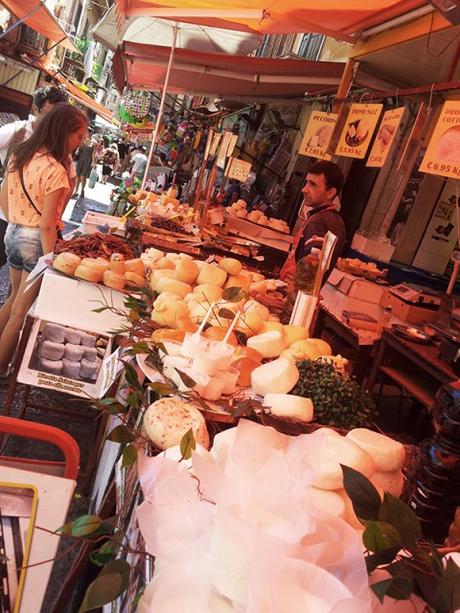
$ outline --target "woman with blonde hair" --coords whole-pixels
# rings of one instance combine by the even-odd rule
[[[0,205],[9,223],[5,236],[5,244],[11,284],[11,294],[0,310],[0,376],[4,376],[13,357],[25,317],[39,290],[38,281],[24,293],[26,278],[41,256],[54,250],[59,231],[63,227],[61,216],[70,195],[68,172],[72,154],[86,138],[88,123],[87,115],[71,105],[60,102],[42,119],[30,138],[14,148],[0,195]]]

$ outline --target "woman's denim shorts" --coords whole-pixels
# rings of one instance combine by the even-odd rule
[[[30,273],[42,255],[41,235],[40,228],[23,226],[18,224],[9,223],[5,236],[5,243],[8,265],[13,268],[19,270],[23,270]]]

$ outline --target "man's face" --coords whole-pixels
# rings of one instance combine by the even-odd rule
[[[336,192],[335,188],[327,188],[324,174],[317,175],[308,173],[306,179],[306,183],[302,191],[304,198],[303,205],[310,207],[316,207],[330,202],[334,199]]]

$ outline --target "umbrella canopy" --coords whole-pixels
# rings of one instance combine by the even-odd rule
[[[318,32],[338,39],[353,40],[351,35],[405,14],[411,11],[431,4],[426,0],[320,0],[225,0],[115,0],[122,15],[147,15],[211,26],[267,34]]]
[[[203,53],[187,50],[177,49],[169,80],[168,91],[172,93],[184,93],[222,96],[241,99],[303,97],[305,93],[336,89],[343,73],[343,64],[334,62],[315,62],[281,59],[265,59],[241,56],[233,56],[230,63],[227,55]],[[120,91],[128,84],[131,88],[152,90],[163,87],[168,63],[169,48],[131,43],[124,43],[114,56],[113,65],[115,81]]]
[[[92,31],[94,39],[112,50],[116,50],[123,41],[150,45],[154,44],[160,46],[171,47],[173,39],[172,22],[167,20],[148,17],[132,17],[128,19],[120,26],[117,22],[116,6],[112,6]],[[183,49],[191,49],[203,52],[212,52],[245,55],[251,52],[259,46],[262,38],[256,34],[245,33],[198,25],[183,23],[178,26],[176,47]]]

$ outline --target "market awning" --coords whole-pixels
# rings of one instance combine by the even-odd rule
[[[168,20],[152,18],[147,16],[131,17],[122,24],[117,23],[116,7],[112,6],[92,30],[93,38],[104,46],[115,51],[124,41],[144,44],[171,47],[173,36],[173,29],[174,23]],[[261,43],[262,38],[258,35],[249,33],[238,32],[226,29],[213,28],[192,24],[184,23],[179,25],[176,44],[177,48],[188,49],[205,52],[245,55],[255,50]]]
[[[427,0],[324,0],[273,0],[191,0],[116,0],[120,13],[125,16],[140,15],[147,15],[211,26],[265,34],[317,32],[339,39],[353,41],[352,35],[424,7],[434,9]]]
[[[336,89],[343,73],[343,64],[332,62],[314,62],[285,59],[265,59],[242,56],[232,56],[230,63],[227,55],[194,52],[177,48],[168,88],[168,93],[183,93],[221,96],[253,99],[295,97],[303,97],[305,93]],[[136,89],[162,89],[164,82],[170,50],[164,47],[131,43],[125,43],[114,56],[113,65],[115,81],[121,92],[127,86]]]
[[[54,43],[58,43],[70,50],[79,53],[80,51],[59,24],[56,19],[41,0],[1,0],[1,4],[11,13],[31,28]]]
[[[61,73],[57,72],[55,73],[42,66],[39,68],[44,71],[60,85],[65,88],[68,94],[78,102],[87,108],[93,111],[98,115],[110,123],[113,123],[113,113],[107,109],[80,89]]]

